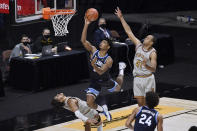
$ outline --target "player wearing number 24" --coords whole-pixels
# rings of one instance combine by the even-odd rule
[[[163,131],[163,116],[157,111],[153,108],[159,104],[159,96],[155,93],[151,91],[146,93],[145,102],[146,102],[145,106],[135,108],[132,113],[128,118],[125,124],[128,128],[133,130],[136,131],[154,131],[157,125],[157,131]],[[132,123],[135,119],[135,121],[134,128],[132,124]]]

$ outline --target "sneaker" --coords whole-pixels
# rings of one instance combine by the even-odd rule
[[[109,111],[108,112],[108,108],[107,105],[103,105],[102,107],[103,109],[103,113],[108,121],[111,121],[112,119],[112,117]]]
[[[125,62],[119,62],[119,69],[122,70],[120,69],[125,69],[126,67],[126,66]]]

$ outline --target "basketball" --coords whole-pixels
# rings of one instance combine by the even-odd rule
[[[98,11],[94,8],[90,8],[86,11],[85,16],[89,21],[94,21],[98,19],[98,15],[99,15]]]

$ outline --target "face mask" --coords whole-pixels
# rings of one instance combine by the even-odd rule
[[[108,26],[105,24],[101,24],[100,27],[102,28],[106,28]]]
[[[50,36],[51,35],[44,35],[44,38],[48,39]]]
[[[25,46],[30,43],[28,42],[24,42],[23,43]]]

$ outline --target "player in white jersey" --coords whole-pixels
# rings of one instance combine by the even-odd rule
[[[122,24],[125,31],[130,39],[134,44],[136,48],[135,51],[136,51],[133,63],[134,64],[133,75],[134,76],[133,85],[134,96],[137,100],[139,106],[143,106],[145,103],[145,96],[146,92],[151,91],[155,91],[156,86],[155,81],[154,74],[152,74],[156,71],[157,61],[157,55],[156,50],[152,47],[156,40],[154,36],[152,35],[150,35],[146,36],[142,44],[138,38],[136,38],[132,31],[130,27],[125,20],[120,9],[117,6],[117,10],[116,8],[115,13],[120,20]]]
[[[71,111],[74,112],[76,117],[82,120],[85,124],[85,131],[91,131],[91,125],[97,126],[97,131],[101,131],[103,130],[102,126],[102,122],[99,113],[95,110],[91,108],[87,105],[86,101],[84,101],[76,97],[65,96],[63,93],[58,93],[53,99],[51,103],[54,107],[59,108],[63,108]]]

